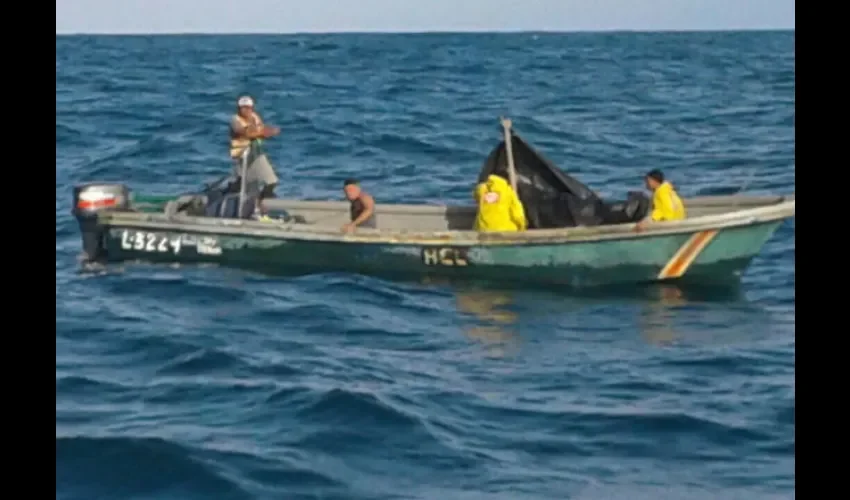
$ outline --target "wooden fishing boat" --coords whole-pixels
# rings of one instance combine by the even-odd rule
[[[268,199],[263,202],[271,213],[285,213],[284,217],[270,221],[210,216],[185,208],[200,200],[205,203],[208,194],[173,197],[132,196],[124,185],[92,183],[74,187],[75,212],[80,223],[84,250],[90,260],[186,263],[215,263],[225,266],[286,272],[318,272],[339,271],[381,275],[394,274],[583,286],[627,284],[674,280],[708,283],[739,276],[784,221],[796,215],[794,195],[756,196],[707,196],[685,199],[688,217],[682,221],[650,223],[638,231],[635,222],[645,214],[645,210],[628,222],[541,228],[549,210],[531,211],[537,227],[522,232],[480,233],[473,230],[476,208],[472,206],[432,206],[377,203],[377,229],[358,229],[353,233],[343,233],[339,228],[350,220],[347,202]],[[559,171],[521,140],[506,124],[505,140],[492,152],[480,174],[484,176],[502,163],[506,165],[525,205],[541,202],[528,193],[545,179],[565,178],[561,191],[547,200],[570,198],[572,205],[595,196],[581,184]],[[526,159],[518,166],[513,155],[518,146]],[[239,214],[245,197],[243,182]]]

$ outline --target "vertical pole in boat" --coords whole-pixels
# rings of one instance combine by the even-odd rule
[[[512,120],[502,117],[501,122],[503,128],[504,138],[506,149],[506,157],[509,179],[510,184],[514,192],[517,193],[517,183],[515,167],[512,146],[512,132],[511,134]]]
[[[250,145],[243,153],[241,157],[240,186],[240,190],[238,200],[238,208],[237,217],[242,219],[244,201],[246,190],[246,177],[248,164],[248,160],[251,149]]]

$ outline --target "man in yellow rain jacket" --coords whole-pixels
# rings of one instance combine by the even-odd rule
[[[519,231],[527,229],[527,223],[523,206],[517,195],[503,176],[496,174],[488,176],[486,181],[478,184],[474,192],[474,197],[478,205],[478,212],[475,224],[475,229],[482,232],[497,231]]]
[[[653,192],[652,203],[652,210],[649,218],[653,221],[671,221],[684,219],[686,216],[686,212],[684,204],[669,181],[666,181],[662,172],[656,169],[651,171],[646,175],[645,180],[646,187]],[[647,221],[642,221],[637,228],[642,229]]]

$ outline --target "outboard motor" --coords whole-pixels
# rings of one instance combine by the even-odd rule
[[[105,250],[104,245],[104,229],[98,221],[98,215],[105,212],[124,211],[129,210],[130,204],[130,190],[123,184],[89,183],[75,186],[73,190],[73,198],[74,206],[72,213],[77,218],[80,228],[83,248],[86,260],[93,261],[102,257]]]

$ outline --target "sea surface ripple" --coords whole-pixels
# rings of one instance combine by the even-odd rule
[[[281,196],[339,200],[342,178],[358,176],[380,202],[468,203],[473,181],[488,151],[499,142],[498,115],[511,116],[520,134],[558,164],[607,197],[623,197],[651,167],[662,168],[685,195],[746,191],[792,193],[795,188],[795,32],[758,33],[199,36],[121,37],[59,37],[56,41],[56,499],[733,499],[794,498],[795,439],[795,233],[793,221],[784,224],[754,261],[738,287],[714,291],[656,287],[616,295],[390,280],[335,274],[276,278],[217,268],[126,265],[98,277],[78,272],[79,234],[69,211],[72,184],[96,179],[126,181],[135,191],[169,193],[191,190],[227,171],[226,126],[235,98],[245,91],[255,96],[264,118],[284,131],[267,145],[282,178]]]

